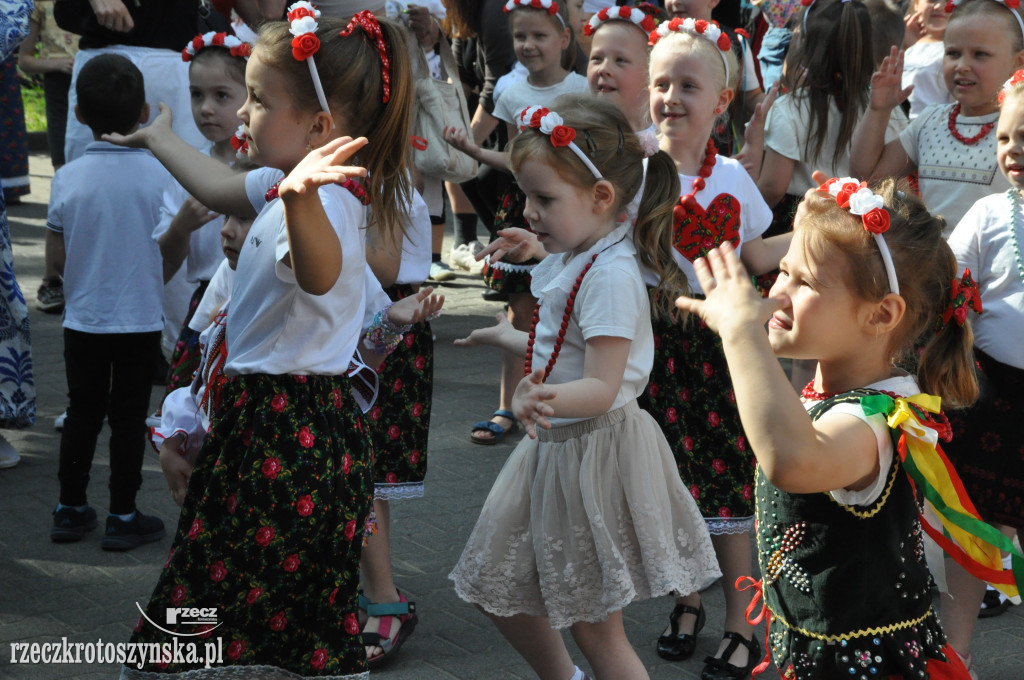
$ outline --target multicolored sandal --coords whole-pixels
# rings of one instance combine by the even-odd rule
[[[359,608],[365,611],[368,617],[377,617],[379,621],[378,632],[362,632],[363,645],[367,647],[379,647],[382,652],[367,659],[368,666],[372,669],[380,666],[394,655],[413,632],[418,621],[415,611],[415,602],[410,602],[398,591],[400,601],[393,603],[373,603],[361,594],[359,598]],[[392,622],[396,618],[401,626],[395,636],[391,636]]]

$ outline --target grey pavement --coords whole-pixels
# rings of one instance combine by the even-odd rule
[[[136,605],[146,603],[170,546],[170,537],[127,553],[108,553],[99,549],[99,530],[78,544],[53,544],[47,536],[56,499],[59,434],[53,430],[53,419],[66,407],[60,317],[40,313],[32,307],[43,270],[43,236],[51,170],[47,156],[35,151],[31,157],[32,193],[23,205],[9,207],[17,276],[30,308],[39,415],[33,429],[5,433],[23,455],[20,465],[0,472],[0,678],[46,680],[53,678],[117,678],[118,668],[114,664],[36,665],[11,664],[11,642],[126,642],[138,616]],[[508,646],[485,617],[456,597],[446,576],[457,559],[493,480],[517,440],[516,436],[490,448],[469,443],[469,424],[486,417],[497,405],[498,361],[492,350],[454,348],[451,341],[490,321],[501,305],[481,299],[484,288],[478,277],[462,276],[440,289],[447,295],[445,315],[434,323],[436,360],[426,497],[393,503],[392,542],[397,584],[417,605],[420,624],[396,658],[373,677],[424,680],[534,678],[527,664]],[[724,599],[717,584],[703,594],[709,616],[693,659],[680,663],[665,662],[654,654],[654,641],[664,627],[672,601],[667,597],[631,605],[625,612],[628,636],[655,680],[699,678],[703,657],[714,652],[721,637]],[[1024,680],[1024,607],[1016,607],[999,617],[980,621],[974,646],[975,668],[983,680]],[[178,513],[166,487],[155,456],[146,459],[138,505],[174,528]],[[108,465],[105,432],[96,452],[89,495],[102,520],[106,515]],[[584,667],[583,658],[566,635],[578,664]],[[116,191],[98,179],[97,191]],[[160,390],[153,389],[154,408]]]

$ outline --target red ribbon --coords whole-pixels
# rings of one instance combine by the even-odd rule
[[[737,590],[741,592],[754,588],[755,592],[745,611],[745,618],[748,624],[755,626],[765,620],[764,655],[761,661],[752,671],[752,677],[758,675],[766,670],[771,663],[768,633],[770,621],[766,619],[768,611],[763,596],[763,582],[754,580],[751,576],[742,576],[737,579],[734,585]],[[760,611],[753,617],[753,613],[760,602]]]
[[[387,53],[387,46],[381,29],[374,14],[368,10],[362,10],[354,15],[345,29],[339,33],[339,37],[348,37],[357,26],[363,29],[366,34],[376,45],[382,65],[383,103],[387,103],[390,98],[390,63]]]

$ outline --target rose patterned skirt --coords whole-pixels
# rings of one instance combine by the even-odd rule
[[[492,262],[489,256],[484,260],[483,277],[486,285],[497,292],[509,294],[530,293],[531,271],[538,261],[533,259],[522,263],[516,263],[500,261]],[[523,212],[525,205],[525,195],[516,182],[512,181],[501,198],[499,207],[495,214],[494,224],[495,231],[511,227],[528,228]]]
[[[217,629],[206,628],[203,635],[222,639],[223,663],[205,670],[201,664],[161,663],[123,669],[122,678],[166,677],[167,672],[190,678],[364,678],[367,674],[357,615],[358,574],[364,523],[372,501],[372,451],[361,416],[352,399],[347,377],[252,374],[234,377],[225,387],[223,399],[190,480],[173,547],[150,600],[132,638],[132,642],[171,643],[173,638],[156,627],[180,633],[197,633],[204,628],[167,622],[167,608],[216,608]]]
[[[655,345],[655,358],[647,389],[638,401],[658,422],[673,452],[680,477],[696,501],[712,534],[744,533],[753,529],[755,459],[744,435],[720,338],[694,316],[684,325],[652,317]]]
[[[424,479],[427,467],[427,452],[432,393],[433,361],[433,335],[429,323],[421,323],[413,326],[393,353],[378,366],[379,386],[377,401],[369,413],[369,425],[373,439],[375,452],[374,475],[374,498],[385,500],[423,496],[424,490]],[[386,291],[392,300],[398,300],[414,293],[411,284],[394,285]]]

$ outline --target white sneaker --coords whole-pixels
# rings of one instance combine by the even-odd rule
[[[0,434],[0,469],[10,468],[16,466],[20,460],[20,456],[12,444]]]
[[[449,281],[457,277],[456,273],[452,269],[442,262],[432,262],[429,271],[428,279],[435,282],[442,282]]]
[[[64,426],[67,415],[67,409],[55,418],[54,423],[54,429],[57,431],[63,431]]]
[[[481,272],[483,268],[483,261],[476,261],[475,257],[484,247],[481,242],[476,240],[468,244],[463,244],[452,248],[449,257],[450,264],[454,267],[475,273]]]

